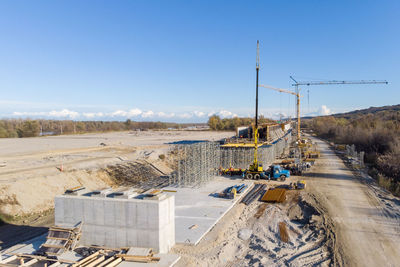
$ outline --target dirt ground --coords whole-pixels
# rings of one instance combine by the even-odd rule
[[[311,169],[301,177],[290,177],[287,182],[305,179],[308,187],[301,191],[289,191],[288,200],[280,204],[266,204],[255,202],[248,206],[238,204],[213,228],[197,246],[176,245],[172,251],[183,256],[177,266],[342,266],[399,266],[400,252],[400,200],[378,187],[374,181],[362,172],[349,169],[328,145],[320,140],[314,139],[321,151],[321,157]],[[279,226],[283,221],[286,225],[289,242],[282,242]],[[239,235],[243,229],[250,232],[250,238],[246,240],[239,239]],[[261,207],[266,209],[258,219],[256,215]],[[270,185],[275,183],[266,182]]]
[[[333,256],[330,248],[333,246],[334,240],[331,236],[332,230],[331,226],[319,209],[316,209],[317,205],[307,192],[290,191],[286,202],[281,204],[268,204],[255,201],[248,206],[241,204],[236,205],[205,237],[197,246],[177,245],[173,248],[173,252],[182,255],[177,267],[190,266],[329,266],[333,261]],[[288,242],[282,241],[279,226],[282,222],[286,225]],[[242,231],[249,231],[251,235],[248,240],[242,240],[239,236]],[[265,209],[258,218],[257,212],[261,209]]]
[[[34,138],[22,138],[0,139],[0,200],[0,213],[11,216],[17,219],[35,213],[41,213],[53,208],[53,200],[55,195],[63,193],[66,189],[78,186],[84,186],[90,190],[113,186],[117,186],[114,178],[121,174],[115,169],[108,169],[109,166],[118,166],[122,169],[127,169],[130,163],[132,168],[148,163],[163,173],[167,173],[172,170],[168,167],[168,158],[161,159],[160,154],[168,155],[171,143],[186,140],[219,140],[223,138],[233,136],[233,132],[172,131],[136,131],[134,132],[120,132],[96,134],[69,135]]]
[[[400,252],[400,200],[377,186],[373,180],[361,171],[353,169],[345,164],[325,142],[314,138],[321,152],[321,156],[313,167],[301,177],[292,176],[286,182],[293,182],[303,178],[307,183],[307,189],[300,191],[289,191],[287,201],[279,204],[268,204],[255,201],[250,205],[239,204],[232,208],[203,239],[197,246],[176,245],[171,252],[183,256],[176,266],[399,266]],[[115,180],[119,177],[136,177],[129,166],[138,169],[143,167],[142,163],[148,163],[143,171],[151,176],[152,171],[168,172],[168,159],[159,159],[161,154],[167,155],[170,147],[169,143],[184,140],[221,139],[234,133],[196,132],[140,132],[138,133],[113,133],[107,134],[0,140],[8,151],[0,150],[0,210],[12,214],[29,213],[38,211],[41,215],[32,222],[23,223],[32,226],[8,225],[0,227],[0,247],[6,232],[12,241],[17,241],[12,233],[38,233],[47,230],[41,226],[51,224],[51,211],[54,196],[61,193],[67,188],[82,184],[90,189],[111,186],[116,186]],[[270,186],[280,182],[265,182]],[[59,171],[62,163],[63,171]]]
[[[321,206],[325,207],[327,213],[335,225],[338,245],[336,253],[339,264],[347,266],[399,266],[400,252],[400,199],[395,197],[390,193],[378,187],[372,179],[362,172],[350,170],[336,154],[329,148],[328,144],[318,139],[314,139],[322,153],[322,157],[308,176],[309,190],[315,194]]]

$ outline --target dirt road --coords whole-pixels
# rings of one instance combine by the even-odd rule
[[[375,183],[367,176],[357,177],[329,147],[327,143],[314,138],[321,152],[321,157],[308,176],[309,190],[314,192],[321,204],[325,207],[335,226],[337,233],[338,259],[346,266],[400,266],[400,201],[389,193],[377,187]]]

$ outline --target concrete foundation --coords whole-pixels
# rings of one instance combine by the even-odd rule
[[[167,253],[175,243],[175,200],[173,195],[168,195],[164,194],[156,198],[150,199],[128,198],[118,198],[110,197],[114,193],[108,194],[87,194],[82,196],[70,195],[63,195],[55,197],[55,225],[73,225],[81,221],[83,222],[81,245],[96,245],[110,247],[149,247],[160,253]]]
[[[176,190],[176,193],[167,193],[175,196],[176,202],[176,214],[175,218],[176,228],[176,242],[186,244],[197,245],[200,241],[214,226],[248,191],[254,182],[250,181],[242,181],[242,179],[231,179],[224,177],[219,177],[215,176],[213,180],[202,187],[198,188],[186,188],[168,187],[164,189]],[[216,194],[221,192],[228,187],[243,183],[249,186],[239,195],[234,199],[226,199],[216,197]]]

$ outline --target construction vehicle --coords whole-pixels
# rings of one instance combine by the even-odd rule
[[[258,134],[258,86],[259,86],[258,82],[259,78],[259,41],[257,41],[257,48],[256,71],[256,92],[255,115],[255,122],[253,130],[254,138],[254,159],[252,163],[247,170],[235,169],[231,167],[228,169],[222,169],[219,171],[223,174],[238,175],[244,175],[248,179],[253,179],[257,180],[261,178],[265,178],[268,177],[267,173],[264,171],[262,163],[258,162],[258,146],[259,148],[258,139],[259,135]],[[290,171],[284,170],[279,166],[279,168],[277,167],[279,178],[283,180],[290,176]],[[275,171],[274,173],[275,168],[272,168],[273,171],[271,172],[269,177],[275,178]]]
[[[234,168],[230,166],[228,169],[226,169],[220,168],[220,175],[226,175],[233,176],[238,175],[242,176],[246,171],[246,169],[236,168]]]
[[[290,171],[282,168],[280,165],[271,165],[268,170],[264,173],[265,177],[269,179],[269,180],[273,179],[274,180],[285,181],[286,179],[286,178],[290,177]]]
[[[258,90],[259,68],[259,41],[257,41],[257,49],[256,70],[256,96],[255,111],[255,115],[254,136],[254,158],[253,162],[249,167],[249,168],[246,172],[246,178],[249,179],[260,179],[262,174],[263,174],[263,168],[262,164],[258,162],[258,156],[257,152],[258,148]]]
[[[235,198],[237,194],[241,194],[247,187],[247,185],[243,184],[239,185],[235,185],[227,188],[221,193],[218,193],[218,197],[230,199],[234,199]]]
[[[298,181],[294,183],[290,183],[287,187],[287,189],[292,190],[301,190],[306,188],[306,182],[305,180],[301,180],[299,181]]]

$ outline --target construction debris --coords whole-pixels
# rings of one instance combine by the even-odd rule
[[[264,203],[260,205],[259,208],[254,216],[255,218],[259,219],[264,213],[267,207],[267,205],[268,204]]]
[[[289,237],[287,229],[285,222],[280,222],[279,225],[279,229],[280,237],[282,241],[288,243],[289,241]]]
[[[36,253],[37,255],[56,256],[61,254],[69,250],[74,250],[78,243],[81,236],[82,226],[81,222],[74,227],[69,228],[63,227],[59,227],[55,226],[49,228],[48,234],[46,238],[46,242],[42,244],[38,251]]]

